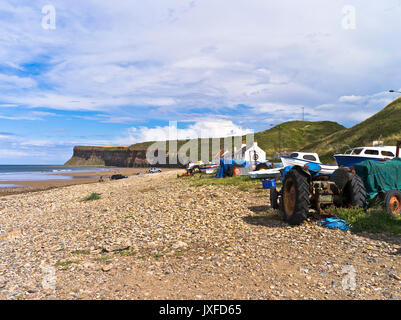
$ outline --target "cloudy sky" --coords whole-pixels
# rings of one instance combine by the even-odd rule
[[[71,156],[73,145],[125,145],[148,140],[165,139],[170,121],[178,121],[179,137],[193,137],[198,135],[221,136],[264,130],[283,121],[301,119],[304,107],[306,120],[332,120],[349,127],[377,112],[397,96],[386,91],[401,88],[401,74],[398,70],[401,59],[401,0],[378,1],[264,0],[79,0],[14,1],[2,0],[0,4],[0,164],[62,164]],[[55,9],[55,21],[48,5]]]

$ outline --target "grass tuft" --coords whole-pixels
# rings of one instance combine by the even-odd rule
[[[72,264],[80,264],[80,261],[75,260],[74,262],[74,260],[60,261],[60,260],[56,262],[55,266],[57,267],[61,266],[64,267],[68,266]]]
[[[92,193],[87,197],[82,201],[92,201],[101,199],[101,198],[100,194],[96,193],[92,192],[94,193]]]
[[[101,262],[106,262],[111,259],[109,258],[111,257],[105,256],[103,257],[98,257],[94,259],[94,261]]]
[[[401,235],[401,218],[393,216],[385,211],[383,208],[377,207],[373,207],[366,211],[361,208],[352,208],[348,209],[342,208],[331,208],[330,213],[338,218],[345,220],[349,224],[351,225],[351,230],[355,232],[382,233],[389,233],[395,235]]]
[[[88,255],[90,254],[90,250],[76,250],[71,252],[72,254],[81,255]]]
[[[261,181],[257,179],[252,179],[247,176],[241,176],[221,178],[217,178],[214,176],[194,176],[189,178],[190,183],[194,186],[197,187],[212,185],[219,186],[234,186],[238,187],[242,191],[246,191],[257,190],[257,188],[261,188]]]

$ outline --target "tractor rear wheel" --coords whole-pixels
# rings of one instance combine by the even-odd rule
[[[279,209],[278,200],[278,193],[276,188],[274,187],[275,188],[270,188],[270,198],[271,208],[275,209]]]
[[[310,191],[309,186],[308,177],[297,170],[291,170],[287,175],[283,183],[282,194],[282,201],[281,205],[284,219],[287,222],[291,225],[298,225],[304,221],[307,217],[309,211],[310,201]]]
[[[384,201],[384,205],[388,213],[395,216],[400,216],[401,212],[401,192],[397,190],[391,190],[385,193]]]
[[[342,193],[343,197],[343,205],[350,207],[360,207],[365,208],[367,203],[367,199],[366,190],[362,180],[358,175],[354,174],[349,176],[349,180],[345,186]]]

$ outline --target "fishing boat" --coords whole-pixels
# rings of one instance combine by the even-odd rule
[[[283,166],[282,168],[264,169],[256,171],[249,172],[248,174],[251,179],[277,179],[281,177],[282,175]]]
[[[203,164],[199,166],[199,168],[200,172],[206,174],[212,174],[216,172],[219,168],[219,165],[217,164]]]
[[[306,163],[315,163],[319,165],[321,169],[320,168],[320,173],[323,174],[332,174],[335,170],[339,169],[337,165],[329,165],[321,163],[321,162],[317,153],[292,152],[289,156],[281,156],[281,160],[283,164],[283,167],[292,166],[296,165],[299,166],[304,166],[308,164]]]
[[[335,165],[328,165],[321,163],[318,154],[314,153],[294,152],[286,156],[281,156],[282,167],[249,172],[248,174],[250,178],[257,179],[275,179],[280,177],[284,168],[290,166],[301,166],[303,167],[309,163],[315,163],[319,165],[321,174],[332,174],[339,167]]]
[[[334,154],[334,158],[335,158],[339,166],[350,167],[354,166],[356,164],[366,160],[381,161],[390,160],[396,157],[396,151],[397,147],[393,146],[373,146],[371,147],[359,147],[353,148],[348,150],[342,154]]]

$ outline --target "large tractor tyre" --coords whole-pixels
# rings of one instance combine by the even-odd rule
[[[391,190],[385,193],[384,202],[384,208],[385,206],[387,212],[392,215],[395,216],[400,216],[401,214],[401,192],[397,190]]]
[[[259,163],[261,164],[257,164],[255,170],[256,171],[262,170],[265,169],[270,169],[270,167],[265,163]]]
[[[334,173],[330,176],[329,180],[335,183],[338,189],[343,190],[347,183],[349,182],[353,175],[352,174],[349,169],[350,168],[344,168],[342,167],[334,171]]]
[[[310,192],[308,178],[305,174],[302,173],[297,170],[291,170],[287,175],[283,183],[282,192],[282,200],[280,204],[281,206],[284,220],[291,225],[298,225],[308,218],[307,217],[309,211],[310,203]]]
[[[271,208],[275,209],[279,209],[278,198],[278,192],[276,188],[274,187],[275,188],[270,188],[270,200]]]
[[[359,207],[366,208],[367,203],[367,199],[366,190],[362,180],[358,175],[355,174],[350,176],[349,180],[345,186],[342,193],[343,205],[350,207]]]

